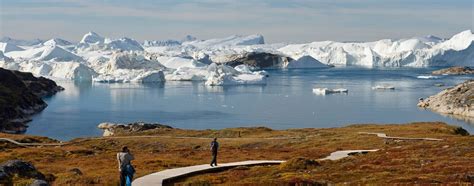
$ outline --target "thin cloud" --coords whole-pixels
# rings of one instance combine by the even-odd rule
[[[181,1],[169,0],[144,0],[140,1],[110,0],[68,0],[64,1],[52,0],[19,0],[14,3],[2,1],[0,15],[2,36],[9,35],[27,38],[50,37],[59,30],[65,30],[56,36],[76,40],[79,36],[72,34],[83,33],[89,30],[100,30],[107,36],[120,36],[128,34],[138,39],[160,39],[181,37],[177,34],[193,34],[206,38],[237,34],[248,34],[259,33],[265,35],[267,41],[276,42],[284,41],[291,42],[307,42],[317,40],[372,40],[388,37],[410,37],[414,35],[435,34],[445,37],[460,31],[472,28],[474,24],[472,6],[465,6],[470,1],[461,0],[449,3],[437,0],[411,0],[390,1],[372,0],[260,0],[185,0]],[[465,21],[470,17],[471,21]]]

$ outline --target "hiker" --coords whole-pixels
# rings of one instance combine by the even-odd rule
[[[213,142],[212,140],[210,147],[211,145],[210,151],[211,149],[212,156],[211,167],[216,166],[217,166],[217,154],[219,146],[219,143],[217,142],[217,138],[214,138]]]
[[[131,154],[129,149],[127,148],[129,147],[124,146],[121,152],[117,153],[117,158],[119,167],[120,175],[120,186],[131,186],[132,178],[133,180],[133,175],[135,172],[134,168],[131,164],[131,160],[134,160],[134,156]]]

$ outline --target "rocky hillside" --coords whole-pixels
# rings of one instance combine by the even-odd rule
[[[461,116],[470,117],[474,117],[474,80],[469,80],[465,82],[460,84],[459,84],[454,87],[446,89],[439,93],[433,96],[431,96],[426,99],[422,99],[418,104],[419,107],[431,109],[432,110],[444,114],[451,114]]]
[[[63,88],[59,86],[53,81],[43,77],[34,77],[31,73],[27,73],[16,71],[7,70],[0,68],[0,132],[15,133],[21,133],[26,131],[26,122],[29,121],[29,116],[43,110],[48,105],[40,98],[46,96],[50,96],[63,89]]]

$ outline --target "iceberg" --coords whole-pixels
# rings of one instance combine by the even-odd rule
[[[105,38],[101,36],[96,33],[91,31],[84,35],[81,40],[80,43],[87,44],[100,44],[104,43]]]
[[[125,37],[122,38],[113,40],[109,39],[105,39],[104,44],[104,49],[109,50],[113,50],[132,51],[142,51],[144,50],[140,43],[135,40]]]
[[[394,86],[386,85],[375,85],[377,86],[373,86],[372,89],[375,90],[394,90],[395,88]]]
[[[74,44],[70,42],[63,39],[58,38],[54,38],[44,42],[43,45],[48,46],[68,46]]]
[[[427,75],[420,75],[416,77],[419,79],[439,79],[440,77],[439,76]]]
[[[15,39],[8,37],[2,37],[0,40],[0,42],[5,43],[14,44],[12,45],[21,46],[31,46],[38,45],[44,42],[42,41],[44,40],[39,39],[27,40],[23,40]]]
[[[165,76],[163,72],[166,68],[161,64],[157,61],[150,60],[146,59],[143,55],[133,52],[115,52],[111,57],[107,63],[101,65],[97,65],[96,68],[99,73],[99,75],[93,78],[93,81],[98,82],[161,82],[165,80]]]
[[[229,66],[212,64],[209,68],[210,73],[206,80],[205,84],[211,86],[215,86],[236,85],[265,85],[267,76],[259,73],[241,73]]]
[[[208,68],[207,67],[193,68],[185,67],[181,67],[176,69],[176,70],[169,74],[165,75],[165,79],[168,81],[206,81],[209,74]]]
[[[138,82],[146,83],[157,82],[161,82],[165,81],[164,75],[163,71],[159,70],[154,70],[150,71],[144,70],[127,70],[121,69],[116,71],[112,74],[102,74],[95,77],[93,79],[94,82],[113,83],[117,83]]]
[[[371,68],[378,67],[415,67],[419,68],[438,66],[474,66],[474,34],[469,30],[459,33],[448,39],[443,39],[433,36],[412,37],[407,39],[385,39],[369,42],[345,42],[325,41],[297,44],[288,44],[282,43],[266,44],[262,35],[253,35],[243,36],[235,35],[223,38],[199,40],[191,36],[178,40],[145,41],[142,44],[130,38],[109,39],[101,36],[94,32],[86,33],[77,44],[58,38],[54,38],[45,42],[16,40],[9,38],[0,39],[0,66],[10,69],[31,72],[35,74],[65,79],[105,82],[125,82],[184,81],[202,81],[209,85],[229,85],[266,84],[267,73],[260,69],[291,68],[325,68],[333,66],[359,66]],[[421,74],[418,78],[437,78]]]
[[[348,93],[348,89],[340,88],[335,89],[323,88],[313,88],[312,92],[318,95],[324,95],[338,93]]]
[[[474,34],[469,30],[460,33],[447,40],[437,40],[432,37],[427,43],[425,39],[416,38],[397,40],[393,41],[388,39],[371,42],[334,42],[330,41],[316,42],[304,44],[291,44],[278,49],[282,53],[294,58],[297,56],[308,55],[316,59],[325,64],[341,66],[387,67],[417,67],[440,66],[450,66],[455,65],[474,66],[474,47],[472,43],[474,40]]]
[[[43,61],[47,61],[51,60],[56,61],[80,61],[84,60],[80,57],[58,46],[54,45],[46,45],[42,53],[36,60]]]
[[[324,64],[310,56],[306,55],[294,60],[289,61],[282,66],[282,68],[325,68],[329,67],[328,65]]]
[[[183,67],[194,68],[198,67],[202,67],[207,66],[207,65],[195,60],[191,58],[191,59],[180,57],[157,57],[156,59],[163,65],[168,68],[177,69]]]
[[[10,58],[4,55],[4,54],[1,50],[0,53],[0,61],[9,62],[13,61],[14,60]]]
[[[30,72],[37,76],[44,76],[49,77],[53,79],[60,80],[92,81],[93,76],[96,76],[96,72],[90,68],[78,62],[62,62],[50,61],[46,62],[38,61],[21,61],[19,62],[13,61],[11,62],[0,62],[0,67],[12,70],[17,70],[21,71]]]
[[[0,52],[1,50],[4,54],[5,53],[13,51],[23,51],[24,49],[17,46],[13,44],[7,43],[0,43]]]

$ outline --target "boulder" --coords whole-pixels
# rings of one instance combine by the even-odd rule
[[[123,134],[127,134],[154,129],[161,128],[172,128],[171,126],[155,123],[136,122],[132,123],[125,124],[115,123],[105,122],[98,125],[98,128],[103,130],[104,131],[103,136],[111,136],[115,135],[119,133]]]
[[[16,176],[17,177],[29,179],[34,179],[39,181],[36,183],[42,183],[49,184],[45,181],[45,176],[34,167],[31,163],[20,160],[9,160],[0,164],[0,185],[11,185],[15,184],[13,183],[12,178]]]
[[[50,185],[47,181],[43,180],[34,180],[32,184],[28,185],[31,186],[48,186]]]
[[[433,75],[461,75],[474,74],[474,69],[473,69],[469,67],[455,66],[457,67],[453,67],[437,70],[432,72]]]

